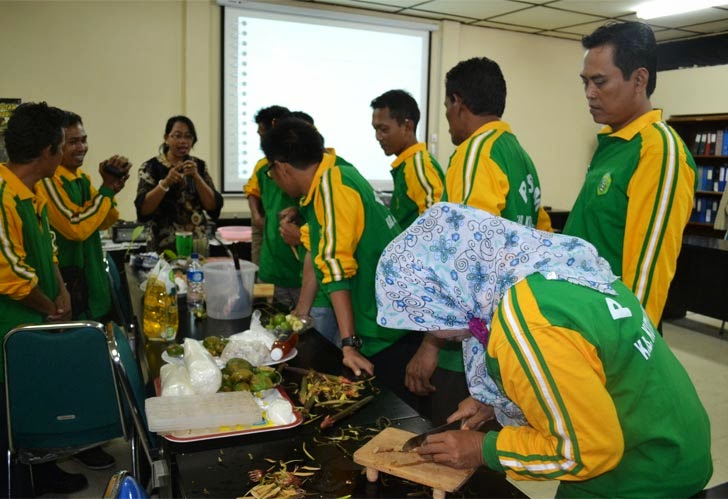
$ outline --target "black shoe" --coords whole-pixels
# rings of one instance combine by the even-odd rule
[[[57,466],[56,462],[54,461],[32,466],[34,487],[35,495],[38,496],[49,493],[58,494],[70,494],[78,492],[89,486],[85,475],[68,473]]]
[[[98,446],[80,452],[74,455],[73,459],[79,462],[91,470],[101,470],[110,468],[116,465],[114,457],[107,453],[99,446]]]

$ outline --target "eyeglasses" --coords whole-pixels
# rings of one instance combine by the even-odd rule
[[[272,169],[276,166],[276,162],[271,163],[273,164],[269,163],[266,168],[265,173],[268,178],[272,178]]]
[[[184,134],[180,133],[174,133],[169,135],[169,137],[175,140],[190,140],[190,141],[194,139],[193,135],[189,133]]]

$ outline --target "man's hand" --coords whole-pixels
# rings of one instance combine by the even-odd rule
[[[366,372],[372,377],[374,373],[374,365],[355,348],[347,346],[342,348],[343,356],[343,364],[352,370],[357,377],[361,376],[362,370]]]
[[[297,246],[301,244],[300,231],[300,227],[294,223],[282,220],[279,223],[279,230],[282,238],[285,243],[291,246]]]
[[[63,286],[54,302],[56,309],[55,313],[47,315],[47,320],[52,321],[66,321],[71,320],[72,315],[70,294],[64,286]]]
[[[429,382],[437,366],[439,348],[428,341],[426,336],[417,351],[407,365],[405,377],[405,385],[413,394],[421,396],[425,396],[437,389]]]
[[[464,430],[477,430],[485,423],[495,418],[495,415],[493,407],[478,401],[472,397],[468,397],[459,403],[458,409],[447,418],[447,422],[451,422],[461,420],[462,423],[461,428]]]
[[[129,178],[129,172],[132,166],[132,165],[126,157],[118,155],[114,155],[99,164],[99,172],[103,181],[103,185],[111,189],[116,193],[120,192],[124,188],[126,180]]]
[[[484,464],[482,453],[482,447],[485,433],[468,430],[449,431],[428,436],[423,445],[416,449],[420,455],[429,457],[435,462],[462,469],[474,468]]]

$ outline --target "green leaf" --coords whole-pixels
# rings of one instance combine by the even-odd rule
[[[135,242],[138,237],[144,232],[145,226],[141,225],[139,225],[134,228],[131,235],[131,243]]]

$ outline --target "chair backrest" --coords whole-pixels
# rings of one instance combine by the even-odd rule
[[[146,492],[133,477],[127,471],[123,470],[115,473],[109,480],[103,495],[102,499],[148,499],[149,496]]]
[[[130,411],[134,430],[134,441],[138,441],[151,468],[152,473],[150,489],[158,488],[168,480],[169,470],[161,449],[157,444],[155,436],[149,432],[144,409],[144,397],[138,388],[141,384],[137,372],[129,367],[127,360],[131,356],[131,352],[127,352],[128,344],[125,348],[122,337],[110,322],[106,327],[107,348],[126,404]],[[134,455],[132,461],[134,476],[140,477],[140,467]]]
[[[122,436],[127,437],[121,400],[115,374],[108,350],[104,325],[91,321],[74,321],[62,323],[26,326],[13,329],[4,338],[5,385],[7,400],[9,451],[40,449],[81,448]]]
[[[114,314],[119,323],[126,333],[130,341],[134,344],[137,327],[136,320],[130,303],[128,290],[126,290],[117,266],[114,260],[110,254],[105,254],[106,269],[110,284],[112,303]]]

